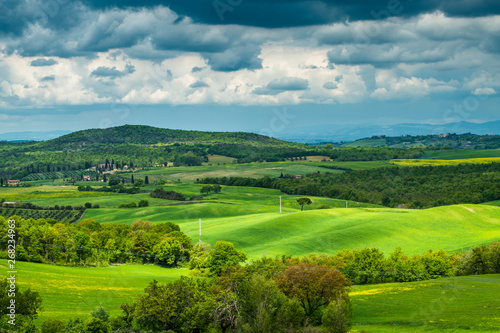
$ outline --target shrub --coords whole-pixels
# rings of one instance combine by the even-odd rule
[[[323,327],[327,332],[332,333],[344,333],[349,332],[352,325],[351,321],[353,312],[352,304],[348,295],[342,297],[339,295],[336,300],[330,302],[323,314],[322,321]]]

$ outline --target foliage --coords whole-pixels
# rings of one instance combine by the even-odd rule
[[[277,281],[278,286],[289,298],[297,298],[304,310],[306,315],[314,322],[318,322],[318,312],[322,306],[326,305],[340,295],[344,295],[352,283],[337,270],[333,268],[325,266],[319,266],[312,264],[303,264],[291,266],[282,273]]]
[[[43,322],[41,326],[41,333],[65,333],[65,329],[66,325],[64,321],[56,319],[48,319]]]
[[[380,204],[391,207],[424,208],[461,203],[480,203],[500,199],[500,163],[470,164],[451,166],[390,167],[367,170],[348,171],[343,173],[316,173],[302,179],[276,178],[265,177],[260,179],[234,177],[226,177],[204,178],[198,182],[205,184],[216,184],[236,186],[251,186],[278,189],[286,194],[297,195],[323,196],[332,198]]]
[[[352,324],[353,307],[349,296],[342,297],[339,295],[338,297],[329,303],[323,314],[322,319],[322,323],[323,327],[327,332],[332,333],[346,333],[350,331]]]
[[[17,260],[23,261],[42,262],[67,265],[84,265],[88,264],[99,265],[108,265],[112,263],[140,262],[145,263],[164,263],[166,256],[173,255],[173,261],[168,261],[167,265],[175,265],[181,261],[188,261],[192,245],[190,238],[181,232],[179,226],[169,222],[159,223],[152,226],[150,222],[144,221],[137,221],[130,225],[107,223],[101,224],[91,219],[85,219],[77,225],[55,223],[51,220],[40,219],[36,220],[30,219],[25,220],[18,216],[10,217],[16,221],[17,235]],[[2,231],[0,241],[0,251],[6,252],[8,235]],[[7,230],[7,221],[0,216],[0,230]],[[170,249],[174,252],[168,252],[166,244],[170,244]]]
[[[210,283],[205,280],[181,277],[181,279],[160,286],[155,279],[145,290],[146,295],[141,296],[135,303],[131,315],[139,328],[157,331],[170,329],[176,331],[199,331],[209,326],[211,319],[210,308],[211,310],[214,299],[208,291]]]
[[[33,332],[34,328],[33,321],[38,317],[41,310],[42,310],[42,299],[37,291],[33,291],[29,288],[23,291],[19,290],[17,282],[7,278],[2,278],[0,281],[0,313],[1,317],[0,322],[0,330],[9,330],[13,327],[28,332]],[[15,326],[13,326],[7,321],[14,320]],[[14,307],[14,316],[12,317],[11,307]],[[16,300],[13,305],[12,300]],[[15,298],[11,296],[15,294]]]
[[[160,187],[159,187],[149,194],[153,198],[157,198],[169,200],[185,201],[186,197],[181,193],[173,191],[167,191]]]
[[[238,264],[247,260],[247,255],[243,252],[237,250],[232,243],[224,241],[218,241],[210,252],[206,261],[207,268],[209,269],[210,274],[215,275],[220,275],[224,267],[228,267],[238,265]]]
[[[301,211],[303,211],[304,204],[305,205],[310,205],[312,202],[313,201],[309,198],[306,197],[302,197],[297,199],[298,204],[301,206]]]

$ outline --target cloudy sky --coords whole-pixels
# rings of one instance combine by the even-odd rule
[[[0,0],[0,132],[71,130],[115,126],[125,124],[144,124],[171,128],[258,131],[278,135],[280,131],[316,125],[390,124],[414,122],[438,124],[460,121],[482,122],[500,119],[500,2],[495,0],[370,0],[360,1],[336,0],[172,0],[168,1],[108,0]]]

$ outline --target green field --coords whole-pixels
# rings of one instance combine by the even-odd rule
[[[233,242],[237,248],[246,252],[254,259],[264,254],[271,255],[282,254],[305,255],[312,252],[333,254],[343,249],[378,247],[387,254],[399,245],[409,254],[422,253],[429,249],[442,249],[454,251],[500,239],[500,208],[493,205],[465,205],[447,206],[424,210],[391,209],[353,202],[347,202],[349,209],[345,208],[346,201],[311,196],[313,203],[301,212],[296,200],[299,196],[283,195],[277,190],[257,188],[224,186],[221,193],[208,196],[204,202],[177,202],[150,198],[148,193],[131,194],[118,194],[88,198],[78,196],[87,193],[68,190],[76,196],[56,199],[44,198],[46,193],[35,193],[44,199],[29,200],[40,205],[59,204],[83,204],[86,200],[99,204],[103,208],[86,210],[83,218],[92,218],[99,222],[109,222],[130,224],[137,220],[146,220],[156,223],[168,221],[176,223],[197,243],[199,236],[199,219],[202,219],[202,241],[213,244],[220,239]],[[189,195],[198,194],[201,184],[176,184],[164,186]],[[116,208],[121,203],[136,202],[142,199],[150,200],[150,206],[131,209]],[[22,189],[7,189],[12,197],[14,191],[21,191],[19,195],[28,196]],[[279,213],[279,195],[282,196],[282,214]],[[334,209],[315,209],[321,205],[328,205]]]
[[[43,300],[42,306],[43,310],[37,323],[49,318],[66,320],[75,317],[86,318],[90,316],[90,312],[100,305],[111,311],[111,315],[115,315],[121,312],[120,305],[131,301],[141,294],[148,283],[155,279],[161,283],[165,283],[178,278],[182,275],[188,275],[188,271],[181,269],[168,269],[151,265],[127,265],[98,268],[68,267],[24,262],[17,261],[16,266],[17,273],[16,282],[22,290],[29,288],[39,292]],[[0,270],[4,277],[7,273],[7,260],[0,259]]]
[[[475,158],[453,159],[394,159],[389,162],[402,166],[441,166],[448,165],[471,164],[477,164],[496,163],[500,163],[500,157],[490,157],[486,158]]]
[[[427,150],[422,157],[422,159],[438,159],[449,160],[460,159],[481,158],[496,157],[500,157],[500,149],[478,150],[471,150],[461,149],[459,150]]]
[[[382,284],[376,285],[354,286],[351,293],[354,309],[353,326],[355,333],[363,329],[368,332],[489,332],[500,331],[500,275],[483,275],[479,276],[444,278],[419,282]]]
[[[368,247],[377,247],[387,254],[399,245],[408,254],[421,254],[430,249],[444,249],[448,251],[455,251],[500,239],[500,208],[486,205],[456,205],[423,210],[404,210],[381,208],[361,208],[300,211],[281,214],[277,213],[266,213],[232,217],[202,219],[202,241],[213,244],[218,240],[226,240],[234,243],[237,248],[247,252],[249,256],[255,258],[264,255],[272,256],[279,254],[305,255],[313,252],[333,254],[341,250]],[[193,241],[198,241],[198,218],[188,222],[178,221],[182,230],[192,237]]]
[[[497,296],[500,292],[500,274],[479,276],[448,278],[417,282],[354,286],[351,293],[354,307],[353,332],[363,330],[370,332],[474,332],[498,331],[499,323],[500,300]],[[120,313],[120,305],[133,300],[142,293],[147,284],[154,279],[164,283],[188,274],[188,270],[176,269],[168,269],[155,266],[127,265],[102,268],[86,268],[64,267],[41,264],[18,262],[16,266],[18,272],[17,281],[21,289],[31,288],[39,292],[43,300],[43,310],[37,321],[38,324],[49,318],[66,320],[77,317],[85,319],[96,306],[102,305],[114,316]],[[3,275],[7,274],[6,260],[0,260],[0,269]]]
[[[177,167],[157,168],[145,171],[139,171],[134,173],[134,178],[139,179],[148,174],[150,182],[161,180],[161,179],[175,181],[179,180],[183,182],[193,182],[200,178],[209,177],[245,177],[260,178],[266,176],[275,177],[279,177],[281,173],[286,174],[306,176],[304,175],[316,172],[341,172],[343,171],[322,168],[320,163],[324,163],[331,166],[334,162],[319,162],[297,161],[295,162],[272,162],[237,164],[228,164],[187,167]],[[118,174],[119,176],[130,177],[130,174]]]

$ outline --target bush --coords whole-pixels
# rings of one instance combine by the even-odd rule
[[[332,333],[344,333],[349,332],[352,325],[352,317],[353,311],[352,304],[348,295],[345,295],[345,297],[337,297],[337,299],[331,302],[330,302],[323,315],[322,320],[323,327],[327,332]]]
[[[145,207],[149,206],[149,202],[146,200],[140,200],[138,204],[138,207]]]
[[[134,202],[130,202],[132,203],[124,204],[122,204],[118,207],[121,208],[136,208],[137,206],[138,205]]]
[[[65,333],[65,324],[63,321],[55,319],[48,319],[43,322],[41,326],[41,333]]]
[[[92,208],[92,204],[89,202],[87,202],[84,204],[85,208],[89,209]]]
[[[149,193],[152,198],[157,198],[169,200],[185,201],[186,197],[181,193],[173,191],[166,191],[162,188],[156,188],[153,192]]]

